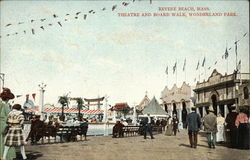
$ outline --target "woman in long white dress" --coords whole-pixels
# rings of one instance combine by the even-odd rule
[[[217,128],[218,132],[216,134],[216,142],[220,142],[220,143],[225,141],[224,132],[225,118],[221,116],[220,112],[217,117]]]

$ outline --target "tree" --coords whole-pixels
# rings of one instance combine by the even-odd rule
[[[78,111],[78,119],[80,122],[81,118],[81,114],[80,111],[83,107],[84,102],[82,98],[78,97],[80,98],[76,98],[77,105]]]
[[[59,103],[62,105],[62,113],[60,119],[62,121],[66,120],[65,119],[64,112],[64,107],[67,106],[68,108],[68,105],[69,101],[68,96],[60,96],[58,102]]]
[[[119,111],[123,113],[124,117],[125,118],[127,114],[128,114],[131,109],[129,106],[126,106],[122,107]]]

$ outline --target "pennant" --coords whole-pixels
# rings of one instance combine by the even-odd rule
[[[86,20],[87,16],[88,15],[84,14],[84,20]]]
[[[78,19],[78,17],[75,17],[75,19]]]
[[[243,36],[244,38],[247,34],[247,31]]]
[[[202,63],[202,67],[204,67],[205,63],[205,56]]]
[[[231,50],[231,46],[230,48],[227,50]]]
[[[22,96],[23,95],[16,95],[16,98],[18,98]]]
[[[35,102],[35,100],[36,94],[34,93],[33,92],[32,96]]]
[[[32,18],[31,23],[32,23],[36,20],[34,20]]]
[[[116,9],[117,5],[115,5],[112,7],[112,11],[114,11]]]
[[[66,16],[69,16],[71,14],[66,14]]]
[[[55,18],[59,17],[55,14],[53,14],[53,17]]]
[[[44,27],[43,26],[39,27],[43,30],[44,30]]]
[[[215,66],[217,64],[217,60],[214,64]]]
[[[26,103],[29,99],[29,94],[26,94]]]
[[[67,19],[64,20],[67,21]]]
[[[168,65],[165,72],[168,76]]]
[[[210,68],[212,67],[208,67],[208,70],[212,69]]]
[[[24,31],[23,31],[25,35],[26,33],[25,29]]]
[[[13,24],[7,24],[5,27],[11,26]]]
[[[82,12],[77,12],[76,15],[78,15]]]
[[[42,22],[46,20],[45,18],[40,20],[42,21]]]
[[[175,65],[173,67],[173,75],[175,73],[177,65],[177,62],[175,62]]]
[[[103,8],[102,11],[106,10],[106,8]]]
[[[127,6],[129,3],[126,2],[122,2],[122,5]]]
[[[228,55],[228,51],[226,47],[225,53],[224,57],[225,55],[225,59],[227,59],[229,54]]]
[[[35,34],[35,32],[33,28],[32,29],[32,34]]]
[[[198,70],[199,66],[199,60],[196,68],[196,70]]]
[[[90,10],[89,13],[92,13],[93,11],[94,10]]]
[[[186,58],[185,58],[183,67],[183,71],[185,71],[186,62]]]
[[[52,26],[52,24],[49,24],[47,25]]]
[[[8,34],[5,36],[10,36],[10,34]]]
[[[19,22],[18,25],[21,24],[25,23],[23,22]]]
[[[56,22],[61,26],[62,27],[61,23],[60,22]]]

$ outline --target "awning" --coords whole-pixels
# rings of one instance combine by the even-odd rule
[[[89,115],[94,114],[103,114],[104,111],[102,110],[82,110],[79,112],[86,114],[91,114]],[[61,113],[62,111],[62,109],[60,108],[47,108],[43,111],[47,113]],[[72,108],[70,109],[64,109],[64,113],[78,113],[79,111],[78,109]],[[34,112],[39,111],[39,108],[27,108],[24,110],[28,111],[32,111]]]

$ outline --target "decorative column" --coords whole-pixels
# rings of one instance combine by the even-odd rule
[[[179,124],[178,125],[179,129],[183,129],[182,116],[182,108],[180,106],[179,113]]]
[[[225,119],[228,113],[228,109],[226,103],[224,106],[224,117]]]
[[[206,111],[206,107],[204,105],[202,109],[203,109],[203,116],[200,118],[202,118],[207,114]]]
[[[44,95],[45,89],[44,89],[46,86],[46,84],[42,83],[37,86],[41,89],[39,90],[40,92],[40,97],[39,106],[39,110],[41,114],[41,115],[40,119],[43,120],[44,120]]]
[[[217,107],[217,116],[219,114],[220,110],[219,105],[215,106]]]

